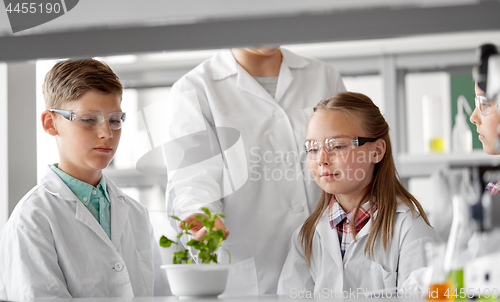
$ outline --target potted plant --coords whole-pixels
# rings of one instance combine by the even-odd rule
[[[194,222],[188,223],[181,221],[177,216],[170,216],[175,220],[179,221],[181,225],[181,229],[175,241],[163,236],[160,239],[160,246],[167,248],[175,244],[178,250],[174,253],[172,265],[163,265],[162,268],[166,269],[167,275],[172,293],[177,296],[215,296],[221,294],[225,289],[227,280],[229,265],[223,265],[218,263],[218,252],[225,235],[223,230],[214,230],[215,221],[218,217],[224,218],[223,214],[213,214],[206,208],[202,208],[205,215],[199,214],[194,217],[202,222],[207,231],[201,240],[191,239],[185,244],[198,252],[191,258],[189,250],[182,245],[181,240],[182,236],[189,236],[189,231],[193,226]],[[231,259],[229,251],[229,263]]]

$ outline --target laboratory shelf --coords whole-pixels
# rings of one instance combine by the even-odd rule
[[[468,154],[435,153],[433,154],[399,154],[396,159],[396,163],[399,175],[401,178],[422,177],[430,176],[433,173],[442,169],[446,169],[458,167],[483,166],[496,166],[500,165],[500,156],[490,155],[486,154],[482,149],[478,149]]]
[[[500,156],[490,155],[486,154],[482,149],[478,149],[469,154],[433,153],[435,154],[399,154],[396,158],[397,169],[400,177],[404,179],[414,177],[427,177],[437,171],[444,169],[475,166],[500,166]],[[160,173],[152,174],[141,173],[135,169],[118,169],[111,167],[107,167],[103,172],[109,177],[120,187],[147,187],[155,185],[165,186],[167,181],[167,176]]]
[[[148,174],[142,173],[134,169],[118,169],[111,167],[109,167],[103,170],[104,174],[108,176],[118,187],[149,187],[155,185],[165,186],[167,182],[167,176],[159,173],[155,174]]]

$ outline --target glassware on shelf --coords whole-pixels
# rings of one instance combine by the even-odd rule
[[[447,274],[444,267],[444,259],[446,248],[445,243],[431,242],[426,244],[426,249],[427,263],[430,264],[427,277],[427,285],[428,291],[426,295],[426,300],[452,300],[455,298],[452,294],[454,289],[452,283],[446,277]]]
[[[442,116],[442,103],[441,98],[437,97],[432,97],[428,95],[424,95],[422,98],[423,111],[424,141],[426,145],[424,149],[426,153],[443,153],[446,151],[445,132],[444,122]]]
[[[454,183],[457,187],[452,191],[457,192],[452,196],[453,214],[453,218],[444,260],[444,269],[447,273],[447,278],[453,285],[453,294],[456,299],[467,299],[467,295],[465,291],[463,273],[464,264],[470,259],[468,248],[469,239],[471,238],[473,226],[471,220],[469,204],[476,199],[474,187],[471,182],[471,176],[468,169],[463,169],[456,174],[457,178]]]

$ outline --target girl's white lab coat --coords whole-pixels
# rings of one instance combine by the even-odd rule
[[[371,223],[370,220],[357,235],[357,242],[351,242],[342,260],[337,230],[330,228],[327,210],[322,216],[316,228],[312,243],[311,266],[307,267],[302,246],[298,236],[300,228],[293,235],[291,248],[279,280],[278,293],[297,297],[315,293],[320,296],[327,293],[355,293],[362,299],[363,293],[385,289],[393,290],[397,287],[409,290],[416,290],[421,284],[412,284],[416,281],[413,277],[409,278],[411,273],[426,266],[425,243],[439,241],[437,234],[432,227],[426,224],[421,216],[414,218],[410,209],[405,204],[400,204],[397,208],[393,237],[385,251],[378,235],[375,242],[373,258],[368,258],[364,253],[364,249]]]
[[[225,224],[230,233],[223,246],[230,251],[234,265],[230,273],[227,293],[246,294],[275,294],[279,275],[287,254],[292,233],[307,218],[319,199],[320,191],[309,173],[303,154],[306,128],[314,106],[321,100],[335,93],[345,90],[339,73],[326,63],[296,55],[282,48],[283,57],[277,85],[275,99],[236,62],[230,50],[222,50],[180,79],[172,88],[169,101],[171,106],[166,118],[170,118],[167,131],[171,137],[179,137],[183,131],[194,128],[200,121],[196,119],[194,107],[189,107],[179,94],[191,91],[196,97],[202,112],[202,128],[206,123],[212,127],[228,127],[239,131],[245,151],[237,154],[237,163],[228,161],[228,165],[243,164],[246,168],[242,175],[237,175],[231,170],[231,179],[248,176],[248,180],[234,192],[220,199],[221,166],[207,166],[210,157],[200,152],[200,161],[207,159],[202,166],[188,173],[169,173],[169,181],[174,183],[167,192],[168,209],[182,218],[194,212],[199,212],[202,206],[225,215]],[[196,138],[191,137],[191,145],[210,148],[207,142],[193,143]],[[185,154],[181,153],[178,157],[188,156],[190,149],[186,146]],[[232,188],[227,181],[223,190]],[[219,140],[224,145],[224,137]]]
[[[64,183],[55,172],[47,167],[47,172],[39,184],[26,194],[16,207],[0,235],[0,293],[2,299],[17,300],[50,297],[124,297],[166,295],[170,293],[165,274],[160,268],[161,262],[158,245],[153,236],[153,231],[146,208],[126,195],[107,177],[106,181],[111,205],[111,241],[93,216]]]

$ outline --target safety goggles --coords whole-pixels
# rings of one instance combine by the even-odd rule
[[[497,106],[496,101],[495,99],[491,99],[485,96],[476,96],[475,100],[475,104],[478,109],[483,116],[485,116],[497,110]]]
[[[317,141],[311,140],[306,140],[304,146],[306,152],[309,159],[317,159],[320,154],[320,149],[323,147],[326,153],[330,155],[339,155],[344,154],[355,148],[359,147],[369,142],[373,142],[377,140],[376,138],[354,137],[355,138],[345,137],[339,137],[335,138],[327,138],[322,147]]]
[[[93,130],[99,128],[106,119],[109,124],[110,130],[117,130],[121,129],[122,125],[126,118],[126,113],[118,111],[119,112],[113,112],[106,114],[100,111],[78,111],[68,110],[54,109],[50,109],[49,111],[61,114],[64,118],[70,121],[74,122],[80,126],[86,129]]]

